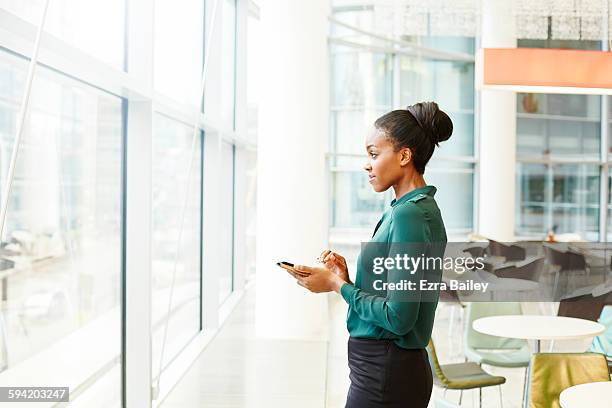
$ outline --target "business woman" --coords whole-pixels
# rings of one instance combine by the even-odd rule
[[[348,304],[347,328],[350,334],[348,345],[348,359],[351,383],[346,402],[346,408],[422,408],[427,407],[432,392],[432,374],[425,349],[431,335],[438,296],[438,292],[425,294],[417,288],[420,280],[439,280],[441,269],[414,268],[410,273],[391,261],[383,274],[372,268],[373,253],[383,252],[387,259],[410,257],[442,257],[447,238],[441,214],[434,198],[436,188],[426,183],[423,176],[427,164],[439,143],[449,139],[453,130],[452,120],[433,101],[412,105],[404,110],[394,110],[377,119],[365,143],[368,159],[365,168],[374,191],[381,192],[393,187],[395,198],[380,219],[370,242],[363,247],[358,259],[355,284],[350,281],[345,259],[339,254],[326,250],[319,256],[323,266],[295,266],[303,275],[294,274],[299,284],[314,293],[334,291],[340,294]],[[413,281],[418,285],[408,289],[392,289],[399,287],[388,284]]]

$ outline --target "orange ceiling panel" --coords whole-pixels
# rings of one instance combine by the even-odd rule
[[[519,48],[484,48],[483,53],[483,85],[507,85],[586,88],[612,88],[612,52],[577,50],[555,49]]]

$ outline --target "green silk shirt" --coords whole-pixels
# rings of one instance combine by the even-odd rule
[[[384,272],[374,272],[375,268],[368,261],[373,259],[372,253],[368,254],[368,246],[374,247],[374,252],[388,258],[395,258],[399,256],[420,257],[443,257],[447,238],[440,211],[434,198],[437,188],[428,185],[411,191],[399,198],[393,200],[379,222],[369,243],[364,245],[358,259],[355,285],[345,283],[341,289],[341,294],[349,306],[347,318],[347,327],[351,337],[373,339],[391,339],[400,347],[409,349],[426,347],[431,335],[439,294],[437,290],[424,292],[418,289],[420,280],[424,279],[440,282],[442,268],[434,266],[429,268],[414,267],[412,273],[395,265]],[[417,289],[408,291],[380,289],[381,280],[388,283],[414,281]],[[377,285],[372,283],[378,279]]]

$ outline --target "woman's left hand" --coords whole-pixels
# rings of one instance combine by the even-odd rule
[[[342,285],[348,282],[326,267],[312,267],[300,265],[295,265],[294,268],[309,275],[304,277],[296,276],[298,284],[315,293],[320,293],[334,291],[339,293]]]

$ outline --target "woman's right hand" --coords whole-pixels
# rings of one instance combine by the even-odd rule
[[[348,269],[346,261],[344,257],[334,252],[329,250],[324,250],[319,257],[319,261],[347,282],[351,283],[349,276]]]

